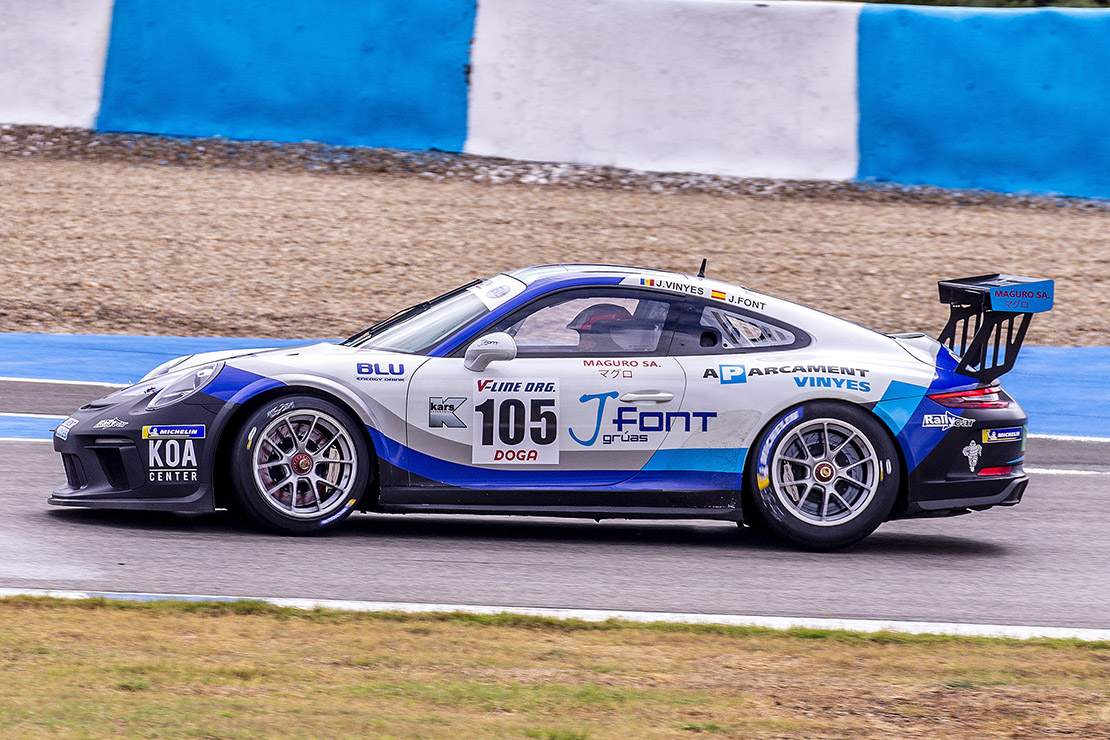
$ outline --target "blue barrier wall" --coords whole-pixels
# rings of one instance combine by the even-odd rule
[[[977,188],[1009,192],[1055,193],[1110,197],[1110,30],[1110,13],[1097,10],[1016,10],[867,6],[861,11],[859,31],[859,179],[959,188]]]
[[[335,144],[460,151],[465,141],[467,109],[467,68],[475,14],[475,0],[328,0],[319,3],[300,0],[191,0],[187,3],[116,0],[97,129],[284,141],[315,140]]]

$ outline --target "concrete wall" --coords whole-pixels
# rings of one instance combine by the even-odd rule
[[[0,123],[29,124],[92,128],[100,105],[101,89],[113,0],[0,0]]]
[[[855,176],[857,159],[856,30],[860,5],[843,3],[777,2],[773,4],[726,0],[480,0],[473,52],[466,152],[523,159],[600,164],[639,169],[785,178],[847,179]]]

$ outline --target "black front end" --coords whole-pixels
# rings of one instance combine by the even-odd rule
[[[160,409],[148,410],[151,394],[133,389],[126,390],[83,406],[61,424],[55,432],[54,449],[61,454],[67,482],[54,490],[49,500],[50,504],[87,507],[200,512],[213,511],[213,464],[215,457],[215,423],[225,402],[202,393]]]

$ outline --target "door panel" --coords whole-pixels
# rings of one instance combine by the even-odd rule
[[[407,404],[409,468],[425,478],[421,484],[497,489],[577,489],[609,486],[625,481],[643,469],[666,438],[669,430],[704,423],[681,409],[686,379],[677,361],[670,358],[524,358],[492,363],[481,374],[466,370],[460,358],[431,358],[414,374]]]

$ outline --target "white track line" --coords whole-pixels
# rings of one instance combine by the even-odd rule
[[[315,599],[213,596],[182,594],[136,593],[0,588],[0,598],[22,595],[68,599],[104,598],[131,601],[177,600],[182,601],[260,601],[277,606],[308,610],[319,608],[349,611],[387,611],[411,613],[445,613],[460,612],[484,615],[493,615],[502,613],[597,622],[612,619],[634,622],[662,622],[764,627],[774,629],[804,628],[872,632],[887,631],[914,634],[935,634],[1030,639],[1036,638],[1073,639],[1088,641],[1110,641],[1110,629],[1004,625],[888,620],[838,619],[660,612],[518,607]]]
[[[1104,437],[1064,435],[1042,434],[1034,434],[1032,433],[1027,436],[1031,439],[1042,439],[1056,441],[1074,442],[1095,443],[1110,443],[1110,438]]]
[[[10,417],[34,419],[56,419],[63,420],[68,417],[65,415],[51,414],[39,414],[15,412],[0,412],[0,417]]]
[[[36,438],[22,438],[0,437],[0,442],[6,443],[7,442],[52,442],[52,439]]]
[[[1062,468],[1058,469],[1048,468],[1037,468],[1025,467],[1024,472],[1039,475],[1071,475],[1075,476],[1084,475],[1110,475],[1110,471],[1100,470],[1068,469]]]
[[[68,380],[44,379],[0,376],[0,381],[7,382],[21,382],[43,384],[76,385],[77,386],[92,386],[122,388],[127,387],[126,384],[111,383],[94,381],[78,381]]]

